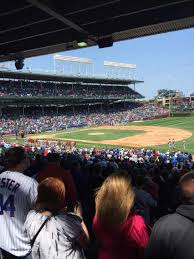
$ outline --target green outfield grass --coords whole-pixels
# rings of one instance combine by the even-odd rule
[[[118,139],[145,133],[141,130],[127,130],[109,129],[87,129],[82,131],[76,132],[71,132],[54,135],[58,138],[73,139],[77,139],[91,141],[111,140],[113,140]],[[94,134],[96,133],[100,135],[91,135],[89,134]]]
[[[151,126],[170,127],[175,128],[184,129],[189,131],[192,132],[192,137],[186,139],[186,150],[191,153],[194,154],[194,117],[177,117],[175,118],[167,118],[158,120],[146,121],[140,124],[141,123],[131,123],[128,125],[134,125]],[[165,145],[153,146],[162,151],[166,151],[168,150],[168,146],[166,143]],[[181,141],[176,143],[176,149],[178,150],[182,150],[183,148],[183,142]]]
[[[113,147],[112,145],[96,144],[95,145],[90,143],[89,142],[93,140],[97,141],[100,140],[117,139],[135,135],[140,133],[139,137],[141,138],[141,133],[142,135],[143,131],[125,130],[120,130],[110,129],[112,130],[104,129],[91,129],[93,130],[88,129],[83,131],[78,132],[76,131],[72,131],[69,133],[60,133],[56,135],[57,137],[69,139],[83,139],[88,141],[88,143],[84,143],[78,142],[78,147],[103,147],[107,146],[109,147]],[[168,118],[157,120],[147,121],[139,123],[129,123],[128,125],[148,126],[152,126],[169,127],[183,129],[190,131],[193,135],[189,138],[186,141],[186,150],[194,155],[194,117],[177,117],[175,118]],[[166,151],[168,150],[168,146],[166,143],[165,145],[153,146],[149,148],[154,148],[158,149],[162,151]],[[182,141],[176,143],[176,149],[178,150],[182,150],[183,148]],[[93,132],[102,132],[106,134],[102,135],[98,135],[94,136],[88,135],[88,134]],[[20,139],[19,138],[18,142],[21,143],[24,141]],[[7,139],[10,141],[15,142],[15,140],[11,139],[13,140]]]

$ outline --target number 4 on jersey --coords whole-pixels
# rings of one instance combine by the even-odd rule
[[[10,213],[10,217],[14,217],[15,208],[14,203],[14,195],[12,194],[13,195],[9,195],[9,196],[5,202],[4,203],[4,199],[3,194],[0,193],[0,215],[3,215],[5,210],[5,212],[8,212]]]

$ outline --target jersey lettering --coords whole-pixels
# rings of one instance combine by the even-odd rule
[[[7,188],[11,191],[12,189],[12,187],[11,189],[12,185],[16,182],[13,180],[12,179]]]
[[[10,216],[10,217],[14,217],[15,208],[14,203],[14,196],[13,194],[9,195],[6,201],[4,203],[4,199],[3,194],[0,193],[0,215],[3,215],[5,210],[5,212],[9,212]]]
[[[17,189],[21,186],[19,185],[21,184],[17,183],[16,184],[12,190],[12,192],[16,193]]]
[[[1,178],[3,179],[0,179],[1,180],[1,184],[0,187],[3,188],[5,187],[6,183],[6,178]]]
[[[8,178],[7,178],[6,188],[8,188],[9,182],[12,180]]]
[[[6,188],[10,191],[14,193],[16,193],[16,192],[20,186],[20,184],[16,182],[15,181],[8,178],[0,178],[0,188]]]

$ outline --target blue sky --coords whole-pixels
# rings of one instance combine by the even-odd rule
[[[74,56],[91,58],[94,63],[95,74],[100,75],[105,74],[103,63],[104,60],[136,64],[137,68],[135,74],[137,78],[144,80],[144,83],[138,86],[137,89],[147,97],[153,97],[156,93],[157,90],[162,88],[182,90],[187,96],[190,92],[194,92],[194,29],[185,30],[157,35],[114,43],[113,47],[101,49],[97,47],[84,48],[82,49],[60,53],[60,54]],[[53,70],[53,55],[46,55],[45,56],[30,58],[25,64],[33,69]]]

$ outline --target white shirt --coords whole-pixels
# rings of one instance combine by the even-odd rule
[[[76,240],[78,240],[83,231],[82,228],[81,223],[77,216],[69,214],[61,214],[52,217],[45,225],[40,232],[35,241],[34,245],[32,249],[32,258],[35,259],[80,259],[86,258],[83,256],[83,252],[76,244]],[[30,240],[32,240],[43,223],[47,217],[33,210],[28,213],[28,215],[25,224],[25,230]]]
[[[26,217],[34,202],[37,196],[37,189],[38,183],[33,179],[21,173],[17,172],[9,171],[4,171],[0,176],[0,229],[1,227],[0,236],[0,247],[6,251],[16,256],[24,256],[31,250],[30,246],[29,241],[27,237],[24,233],[24,224]]]

